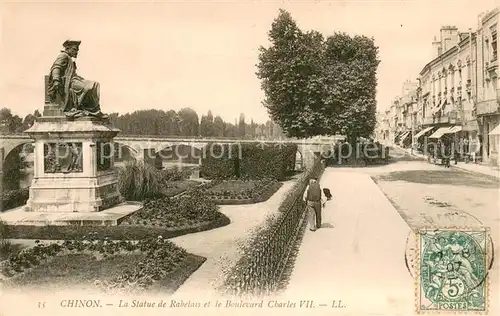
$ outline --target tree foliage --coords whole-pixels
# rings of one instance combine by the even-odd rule
[[[316,135],[341,133],[351,138],[369,136],[373,131],[376,121],[376,73],[379,62],[378,57],[378,50],[373,40],[365,36],[350,36],[344,33],[337,33],[326,38],[317,31],[302,32],[287,11],[280,10],[279,16],[274,21],[269,32],[270,48],[260,47],[260,52],[257,75],[261,80],[261,84],[266,96],[264,103],[272,119],[280,125],[289,137],[308,137]]]
[[[167,136],[186,136],[190,137],[194,136],[217,137],[242,137],[250,139],[261,138],[278,138],[284,135],[276,124],[270,121],[263,124],[252,123],[241,126],[236,120],[236,125],[223,120],[221,116],[213,116],[212,112],[208,111],[207,115],[202,115],[199,123],[198,120],[198,115],[193,109],[185,108],[177,112],[174,110],[167,110],[167,111],[154,109],[144,110],[138,110],[131,113],[121,114],[116,112],[108,114],[112,124],[121,130],[121,135],[144,135]],[[23,121],[19,116],[13,114],[9,108],[4,108],[0,110],[0,125],[2,133],[6,134],[19,133],[24,131],[32,126],[37,117],[42,116],[37,109],[33,114],[27,114]],[[240,135],[240,131],[245,132]]]

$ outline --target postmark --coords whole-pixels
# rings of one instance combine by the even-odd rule
[[[417,235],[418,244],[416,278],[416,305],[418,313],[439,312],[448,312],[452,313],[463,312],[476,312],[481,313],[487,311],[488,285],[488,251],[489,235],[487,229],[433,229],[419,229]]]

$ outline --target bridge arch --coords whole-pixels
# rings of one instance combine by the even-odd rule
[[[2,140],[2,149],[1,147],[2,153],[2,163],[13,150],[18,150],[20,146],[23,149],[32,150],[34,141],[32,139],[26,138],[21,138],[19,139],[8,139]]]

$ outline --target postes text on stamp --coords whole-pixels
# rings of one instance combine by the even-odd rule
[[[451,312],[485,312],[487,307],[487,270],[487,254],[488,230],[471,230],[447,229],[440,230],[432,229],[421,229],[418,234],[419,240],[418,252],[419,250],[417,285],[417,312],[421,313],[430,311]]]

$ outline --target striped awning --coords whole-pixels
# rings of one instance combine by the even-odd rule
[[[409,135],[410,137],[411,132],[405,132],[401,137],[401,142],[405,140]]]
[[[448,129],[450,130],[446,133],[448,134],[452,134],[462,131],[462,126],[454,126]]]
[[[428,127],[424,129],[417,133],[414,137],[414,138],[418,138],[417,139],[422,136],[429,131],[433,129],[433,127]]]
[[[432,134],[429,138],[433,138],[437,139],[440,138],[449,131],[449,127],[441,127]]]

